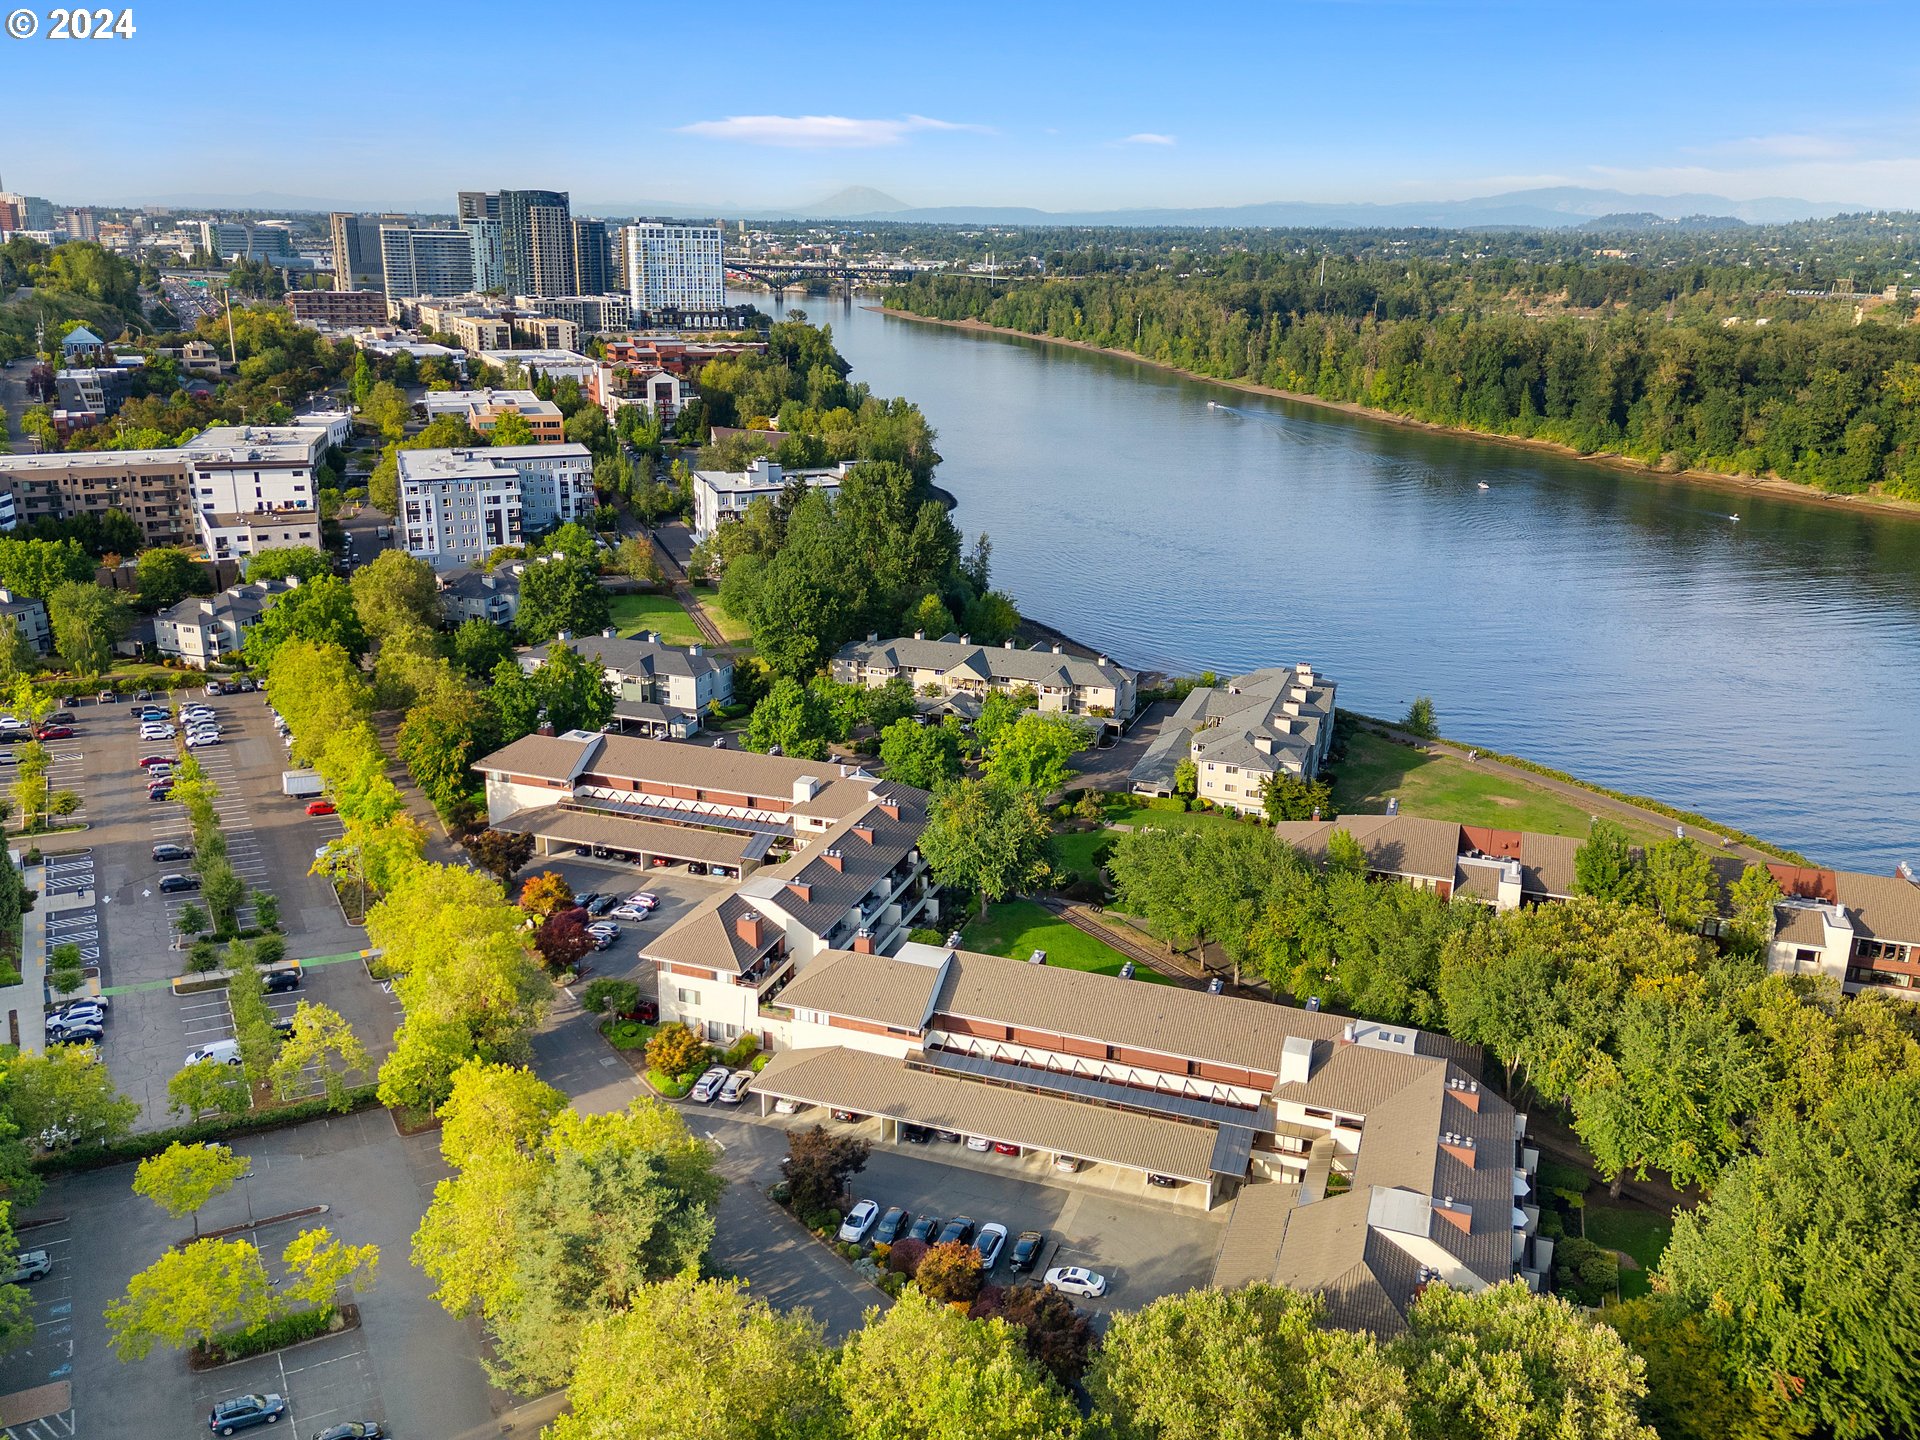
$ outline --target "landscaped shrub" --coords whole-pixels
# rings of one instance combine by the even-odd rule
[[[720,1062],[733,1069],[742,1067],[760,1051],[760,1041],[757,1034],[749,1033],[741,1036],[721,1057]]]
[[[614,1020],[603,1023],[603,1033],[610,1043],[620,1050],[630,1050],[640,1048],[648,1044],[654,1032],[654,1027],[636,1021]]]
[[[254,910],[256,922],[261,930],[277,932],[280,928],[277,896],[271,893],[256,892],[254,898]]]
[[[1615,1295],[1618,1285],[1618,1260],[1616,1254],[1583,1237],[1571,1236],[1559,1243],[1554,1258],[1553,1276],[1555,1288],[1562,1293],[1574,1296],[1583,1304],[1594,1306]]]
[[[929,1249],[926,1242],[909,1238],[893,1243],[888,1256],[889,1269],[907,1279],[913,1278]]]
[[[324,1095],[314,1098],[253,1111],[237,1117],[203,1120],[155,1131],[141,1132],[104,1145],[85,1145],[35,1156],[30,1163],[36,1172],[44,1174],[80,1172],[149,1157],[176,1143],[191,1144],[222,1142],[242,1135],[274,1130],[332,1115],[337,1110]],[[377,1085],[369,1084],[349,1089],[345,1109],[349,1112],[377,1105]]]
[[[971,1245],[956,1241],[932,1246],[922,1258],[914,1276],[915,1284],[930,1298],[940,1303],[971,1302],[979,1295],[983,1280],[981,1256]]]
[[[285,958],[287,946],[285,940],[276,934],[262,936],[254,942],[254,957],[257,964],[263,966],[279,963]]]
[[[581,1005],[592,1014],[628,1014],[638,1008],[639,986],[635,982],[607,977],[594,980],[586,986],[581,996]]]
[[[208,973],[220,967],[220,957],[217,947],[211,939],[204,937],[195,941],[188,951],[186,965],[190,973]]]
[[[333,1304],[274,1317],[244,1330],[225,1333],[204,1349],[196,1349],[196,1358],[203,1363],[222,1364],[262,1354],[326,1334],[337,1312]]]
[[[775,1183],[769,1190],[769,1196],[776,1203],[784,1207],[790,1205],[792,1197],[791,1187],[787,1181],[782,1180]]]

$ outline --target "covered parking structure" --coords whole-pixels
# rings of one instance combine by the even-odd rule
[[[1165,1198],[1211,1209],[1220,1180],[1244,1178],[1247,1162],[1235,1138],[1222,1150],[1223,1131],[1204,1124],[1123,1110],[1051,1093],[1039,1093],[918,1066],[918,1054],[905,1060],[866,1051],[835,1047],[779,1052],[752,1085],[764,1116],[779,1099],[878,1118],[883,1140],[897,1141],[902,1124],[958,1132],[1055,1157],[1092,1162],[1139,1174],[1143,1189],[1150,1174],[1187,1182],[1186,1187],[1165,1191]],[[1239,1171],[1225,1176],[1214,1169],[1223,1154],[1229,1164],[1240,1151]]]
[[[553,854],[563,847],[589,846],[632,859],[642,867],[682,862],[719,878],[739,879],[752,872],[768,855],[772,837],[765,834],[709,830],[686,825],[670,824],[561,805],[526,809],[494,823],[501,832],[534,835],[540,854]]]

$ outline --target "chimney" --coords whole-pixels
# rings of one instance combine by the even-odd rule
[[[1477,1113],[1480,1108],[1480,1095],[1477,1081],[1455,1077],[1448,1080],[1448,1094],[1467,1108]]]
[[[1357,1037],[1356,1027],[1353,1021],[1348,1021],[1343,1027],[1341,1038],[1342,1043],[1351,1044],[1355,1042]]]
[[[828,848],[823,853],[823,858],[826,863],[837,872],[844,873],[844,858],[842,852],[836,848]]]
[[[812,896],[812,886],[809,882],[790,880],[786,886],[800,901],[810,903]]]
[[[970,634],[963,634],[959,636],[959,643],[963,645],[971,644],[971,639]]]
[[[867,644],[877,644],[879,637],[878,632],[869,632],[867,639]]]
[[[901,808],[896,801],[883,800],[876,807],[891,819],[897,821],[901,818]]]
[[[1458,1202],[1451,1196],[1447,1196],[1444,1201],[1435,1203],[1433,1213],[1441,1219],[1453,1225],[1464,1234],[1471,1234],[1471,1206],[1463,1202]]]
[[[1016,648],[1015,641],[1010,638],[1003,642],[1003,648],[1007,650],[1012,650]]]
[[[873,933],[870,929],[862,928],[855,935],[852,948],[854,953],[869,955],[874,953]]]
[[[762,921],[758,914],[749,912],[737,917],[735,923],[736,934],[741,941],[751,948],[758,949],[762,941],[761,930]]]
[[[1102,668],[1106,667],[1110,664],[1108,656],[1103,655],[1099,655],[1096,660],[1096,665]]]
[[[1050,649],[1050,653],[1057,655],[1063,654],[1063,648],[1061,644],[1056,643],[1051,645]]]
[[[850,832],[870,845],[875,842],[875,831],[868,825],[861,824],[853,826]]]
[[[1476,1168],[1476,1143],[1473,1137],[1453,1132],[1443,1132],[1440,1137],[1440,1144],[1443,1151],[1469,1168]]]
[[[562,629],[557,632],[556,639],[557,643],[567,643],[573,640],[573,634],[570,630]]]
[[[1297,1083],[1304,1084],[1311,1078],[1313,1045],[1311,1039],[1301,1036],[1289,1036],[1283,1043],[1278,1078],[1278,1083],[1283,1084]]]
[[[551,737],[556,733],[552,722],[548,716],[546,711],[542,709],[539,713],[536,734]]]
[[[916,629],[913,636],[916,641],[924,641],[925,637],[925,633],[923,629]]]
[[[688,653],[689,657],[696,658],[702,654],[702,646],[697,643],[688,645]]]

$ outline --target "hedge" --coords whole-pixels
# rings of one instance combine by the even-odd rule
[[[336,1307],[330,1303],[313,1308],[273,1317],[247,1329],[222,1333],[209,1344],[195,1348],[195,1360],[202,1365],[224,1364],[264,1354],[327,1334],[337,1313]]]
[[[264,1133],[340,1113],[352,1113],[377,1106],[377,1085],[370,1083],[348,1089],[344,1110],[335,1110],[323,1096],[253,1112],[241,1117],[197,1121],[157,1131],[139,1133],[101,1145],[88,1146],[39,1156],[30,1161],[33,1170],[45,1174],[77,1173],[142,1159],[160,1153],[175,1143],[221,1142],[255,1133]]]

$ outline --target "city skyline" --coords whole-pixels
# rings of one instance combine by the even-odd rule
[[[988,8],[956,26],[857,4],[829,36],[798,31],[722,84],[707,67],[669,67],[617,121],[557,131],[551,93],[502,85],[489,105],[445,113],[408,103],[393,74],[302,43],[311,28],[296,17],[205,0],[145,16],[134,40],[77,47],[25,41],[0,47],[0,75],[28,113],[61,112],[68,136],[53,154],[0,153],[7,187],[69,203],[218,203],[451,212],[459,189],[551,184],[584,213],[792,213],[847,187],[872,187],[910,206],[1027,206],[1046,211],[1233,206],[1275,201],[1386,203],[1457,199],[1554,185],[1897,208],[1920,203],[1920,118],[1912,103],[1916,62],[1897,46],[1849,45],[1846,67],[1808,68],[1768,21],[1793,15],[1778,6],[1615,7],[1602,34],[1590,18],[1498,3],[1302,5],[1161,33],[1161,15],[1139,6],[1106,7],[1099,18]],[[461,23],[347,3],[343,22],[376,16],[389,54],[432,53],[441,72],[499,67],[497,3],[463,7]],[[130,93],[158,71],[194,87],[207,122],[190,127],[127,127],[111,106],[73,107],[74,93]],[[551,31],[516,23],[512,64],[521,74],[578,62],[580,34],[621,23],[618,9],[588,5]],[[1859,0],[1822,13],[1828,35],[1870,37],[1894,18],[1889,6]],[[666,54],[712,44],[705,21],[663,16],[649,43]],[[239,26],[273,65],[237,66],[231,48],[206,42]],[[1624,55],[1620,36],[1658,33],[1661,43]],[[612,103],[589,90],[568,97],[569,107]],[[1701,79],[1678,74],[1687,55]]]

